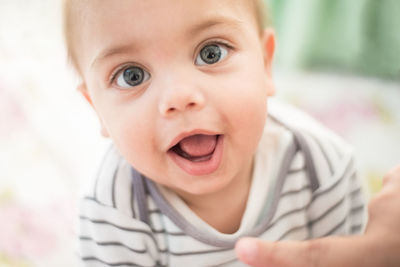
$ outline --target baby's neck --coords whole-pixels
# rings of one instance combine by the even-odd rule
[[[225,234],[230,234],[234,233],[239,229],[246,207],[251,185],[252,175],[250,166],[250,170],[246,171],[246,175],[240,177],[236,177],[224,190],[204,196],[197,196],[189,198],[182,197],[191,210],[204,221],[218,231]]]
[[[189,206],[198,216],[208,224],[218,231],[225,234],[232,234],[236,232],[240,227],[243,215],[244,214],[247,202],[249,190],[241,190],[242,196],[236,194],[236,197],[228,196],[223,199],[220,198],[216,201],[212,201],[209,206],[203,207],[197,207]]]

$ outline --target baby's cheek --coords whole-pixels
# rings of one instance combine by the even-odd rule
[[[117,129],[113,134],[112,138],[115,144],[121,152],[127,157],[132,158],[145,152],[146,142],[146,137],[142,129],[134,124],[130,122],[121,122]]]

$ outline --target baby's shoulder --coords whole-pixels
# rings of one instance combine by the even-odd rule
[[[85,189],[83,195],[83,200],[90,200],[95,202],[100,205],[112,208],[126,215],[133,216],[135,213],[135,205],[133,195],[133,189],[130,164],[122,157],[114,146],[110,145],[101,162],[95,175]]]
[[[311,166],[315,175],[319,182],[323,184],[332,182],[332,178],[340,176],[338,172],[346,172],[346,169],[354,169],[354,154],[352,146],[348,144],[345,140],[303,111],[289,105],[276,101],[271,101],[269,113],[272,118],[288,130],[293,136],[302,153]]]

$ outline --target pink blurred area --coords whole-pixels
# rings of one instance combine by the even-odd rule
[[[0,251],[11,258],[20,259],[24,259],[39,260],[50,256],[58,250],[63,243],[59,241],[70,238],[73,233],[73,227],[72,216],[74,212],[71,209],[72,207],[67,200],[59,200],[46,206],[38,207],[31,207],[28,205],[20,203],[14,199],[10,199],[1,203],[0,210],[0,243]]]
[[[0,2],[0,206],[0,266],[75,267],[74,234],[74,222],[78,215],[78,196],[87,180],[93,175],[108,142],[100,136],[96,116],[75,89],[78,81],[67,66],[61,32],[60,2],[52,0],[31,1],[17,0]],[[300,107],[337,132],[350,143],[354,145],[365,180],[372,192],[378,190],[382,174],[392,166],[400,162],[400,87],[397,83],[362,77],[345,76],[329,73],[282,73],[277,71],[275,75],[277,87],[277,97]]]
[[[25,267],[71,267],[76,266],[75,245],[74,241],[75,223],[78,213],[78,196],[84,184],[93,174],[108,142],[100,137],[96,118],[84,100],[75,90],[77,79],[68,67],[61,34],[60,1],[49,0],[37,1],[15,0],[17,1],[1,1],[0,7],[0,174],[0,266]]]

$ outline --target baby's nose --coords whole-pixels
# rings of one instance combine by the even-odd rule
[[[167,117],[172,116],[179,113],[190,111],[200,110],[204,106],[205,102],[205,98],[203,94],[200,90],[187,89],[183,88],[182,89],[176,88],[178,89],[173,89],[163,93],[159,105],[159,111],[162,116]]]

